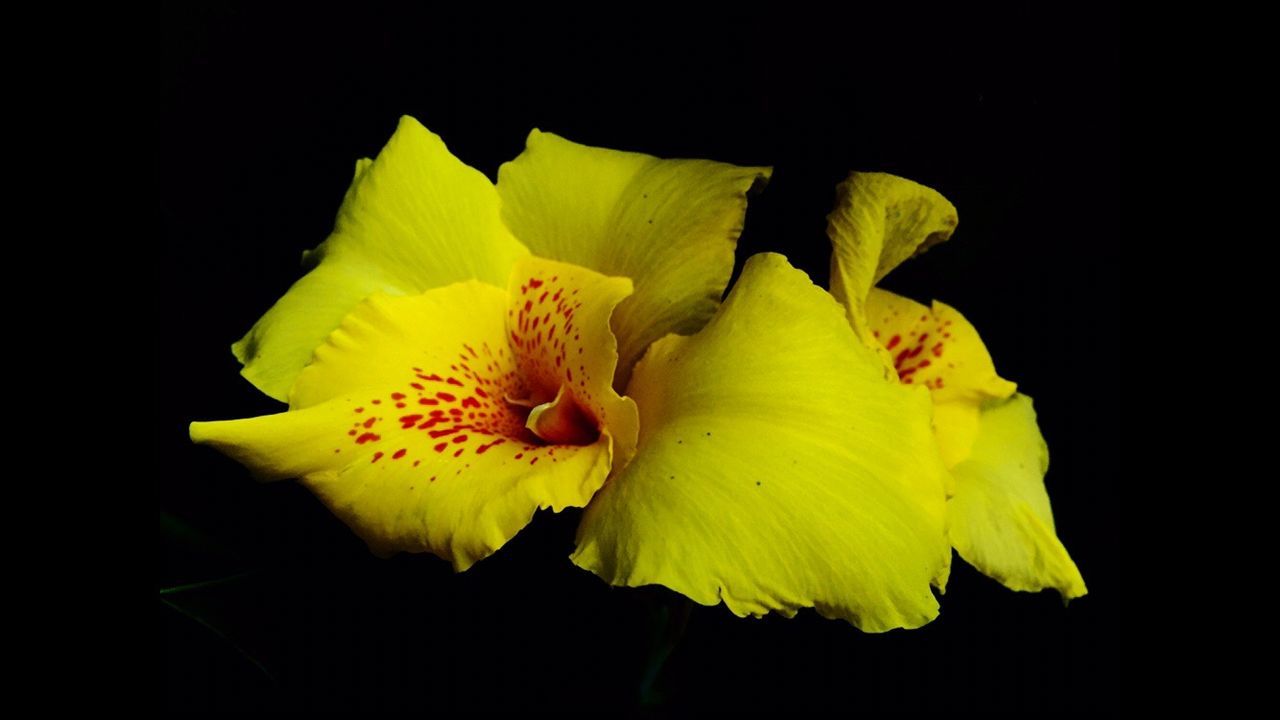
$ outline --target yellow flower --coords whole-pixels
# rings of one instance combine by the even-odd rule
[[[973,326],[956,310],[935,300],[931,308],[873,286],[901,262],[950,237],[958,222],[956,210],[940,193],[911,181],[882,173],[853,173],[838,187],[836,208],[829,217],[828,233],[833,244],[831,291],[846,307],[851,326],[865,345],[878,353],[888,376],[908,385],[928,387],[933,401],[934,433],[949,474],[948,537],[962,558],[1011,589],[1033,591],[1055,587],[1067,601],[1087,593],[1079,571],[1055,533],[1053,518],[1043,479],[1048,466],[1048,450],[1037,425],[1030,397],[1016,393],[1016,385],[998,376],[989,353]]]
[[[749,188],[770,171],[697,160],[670,160],[583,146],[534,130],[523,154],[500,169],[497,186],[452,156],[438,137],[407,117],[376,160],[360,162],[331,237],[310,258],[319,262],[234,346],[248,380],[290,406],[287,412],[244,420],[192,423],[191,435],[244,463],[265,479],[299,478],[378,552],[430,551],[462,570],[495,551],[530,521],[537,508],[585,507],[572,561],[614,585],[662,584],[708,606],[723,602],[737,615],[792,614],[807,606],[870,631],[923,625],[938,613],[931,585],[945,578],[951,553],[944,534],[944,469],[931,437],[928,394],[884,380],[878,358],[851,333],[838,303],[779,255],[754,256],[722,305]]]

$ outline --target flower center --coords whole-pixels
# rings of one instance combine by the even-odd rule
[[[533,407],[529,412],[525,427],[542,440],[550,444],[577,445],[590,445],[598,439],[600,432],[598,421],[576,400],[573,391],[566,386],[562,385],[554,400]]]

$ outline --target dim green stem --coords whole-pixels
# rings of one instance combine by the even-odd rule
[[[642,707],[653,707],[661,704],[664,699],[663,694],[656,690],[655,686],[663,671],[669,658],[683,637],[691,616],[693,603],[685,597],[672,594],[656,600],[651,615],[654,632],[648,659],[639,687],[640,703]]]

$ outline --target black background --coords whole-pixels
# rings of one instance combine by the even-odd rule
[[[302,488],[292,483],[257,485],[239,465],[186,439],[188,421],[248,416],[280,409],[241,379],[228,347],[298,277],[300,253],[325,239],[356,158],[375,155],[405,113],[442,135],[455,155],[494,178],[498,164],[517,155],[532,126],[597,146],[776,167],[772,184],[751,203],[738,255],[777,250],[825,286],[829,248],[824,231],[834,187],[850,169],[885,170],[931,185],[956,203],[962,222],[953,239],[895,271],[884,285],[925,302],[934,297],[960,308],[980,330],[1001,372],[1035,398],[1053,461],[1047,480],[1059,530],[1092,593],[1065,609],[1055,593],[1013,594],[957,560],[940,617],[922,630],[873,636],[805,611],[794,619],[736,619],[723,608],[697,607],[646,708],[659,711],[830,709],[838,711],[1098,709],[1112,704],[1114,645],[1105,629],[1120,590],[1110,555],[1113,475],[1101,459],[1103,434],[1089,390],[1104,378],[1105,342],[1097,330],[1110,310],[1097,263],[1117,241],[1108,235],[1113,192],[1102,172],[1118,154],[1114,44],[1105,32],[1051,15],[879,18],[857,9],[798,20],[744,12],[697,22],[681,16],[610,18],[393,9],[291,12],[218,7],[167,11],[156,160],[164,243],[159,273],[157,392],[162,588],[234,575],[237,580],[162,597],[160,682],[164,708],[452,711],[557,709],[640,712],[639,687],[659,611],[679,606],[664,591],[612,589],[567,562],[577,514],[543,514],[503,550],[460,576],[428,555],[380,560]]]

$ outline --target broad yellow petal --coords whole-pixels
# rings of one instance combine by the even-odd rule
[[[974,327],[956,310],[935,300],[931,308],[880,288],[872,288],[866,302],[867,321],[871,334],[892,362],[895,373],[902,383],[921,385],[931,390],[935,405],[934,427],[944,462],[951,468],[966,457],[977,433],[980,408],[986,400],[1007,398],[1015,392],[1017,385],[998,376],[989,353]]]
[[[1056,534],[1049,500],[1043,481],[1048,467],[1048,449],[1038,428],[1031,398],[1017,394],[1008,400],[991,402],[982,412],[978,434],[968,458],[952,470],[955,480],[955,496],[948,502],[951,541],[961,556],[984,573],[1012,589],[1028,591],[1056,588],[1067,600],[1084,595],[1087,591],[1079,571]]]
[[[831,292],[846,308],[855,333],[869,347],[880,350],[867,324],[865,303],[873,286],[901,262],[949,238],[959,221],[954,206],[936,191],[906,179],[887,174],[854,172],[837,187],[836,207],[828,217],[828,234],[833,245],[831,276]],[[890,358],[882,353],[887,367],[892,365]]]
[[[477,279],[504,287],[514,262],[528,252],[500,223],[497,193],[489,179],[452,156],[440,138],[407,116],[376,160],[359,163],[329,239],[307,255],[307,263],[319,263],[281,298],[232,349],[244,365],[242,374],[267,395],[284,401],[301,370],[310,362],[316,349],[362,299],[376,292],[401,296],[467,279]]]
[[[452,561],[459,571],[493,552],[530,521],[535,509],[585,505],[607,476],[616,445],[624,456],[635,446],[635,405],[612,392],[613,352],[608,326],[610,310],[631,290],[629,282],[557,263],[530,258],[516,264],[512,293],[471,280],[408,297],[374,296],[360,303],[316,353],[316,360],[302,372],[293,390],[291,412],[251,419],[192,424],[192,439],[213,445],[268,479],[298,477],[378,552],[429,551]],[[584,378],[559,400],[578,411],[577,420],[589,423],[583,434],[547,442],[529,429],[530,407],[548,384],[537,368],[555,365],[552,346],[574,356],[574,369],[585,368]],[[570,301],[560,305],[533,303],[532,308],[555,307],[558,316],[538,329],[562,329],[562,344],[535,343],[521,326],[534,284]]]
[[[736,615],[793,614],[800,608],[815,607],[823,616],[843,618],[870,632],[925,624],[937,614],[937,604],[929,584],[945,579],[950,553],[944,532],[944,471],[929,428],[929,400],[926,390],[885,382],[877,358],[851,334],[841,308],[779,255],[758,255],[749,260],[742,276],[716,317],[694,337],[669,336],[654,344],[636,369],[627,392],[641,408],[640,443],[632,464],[612,476],[585,511],[573,561],[614,585],[662,584],[708,606],[723,601]]]
[[[671,332],[694,333],[712,316],[732,272],[736,241],[742,230],[747,190],[770,176],[770,168],[741,167],[702,160],[664,160],[646,155],[585,146],[534,129],[521,156],[499,168],[498,191],[502,199],[502,216],[511,229],[536,255],[574,263],[605,274],[632,278],[636,293],[618,307],[613,320],[620,358],[616,387],[624,387],[631,368],[651,342]]]

